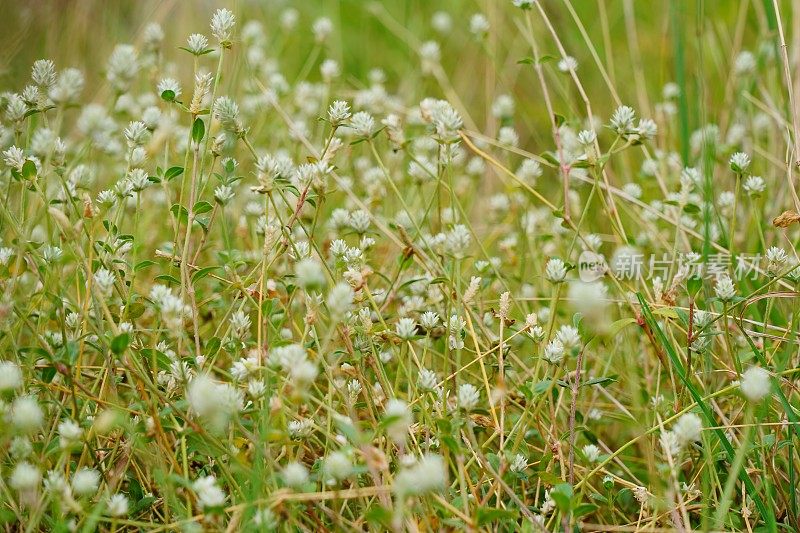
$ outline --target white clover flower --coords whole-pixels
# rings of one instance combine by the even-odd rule
[[[71,484],[74,493],[80,496],[90,496],[96,493],[99,487],[100,479],[100,474],[94,469],[84,467],[76,472],[73,476]]]
[[[431,492],[444,490],[447,483],[447,468],[442,457],[435,454],[426,454],[414,464],[401,470],[394,479],[393,490],[399,497],[414,495],[420,495]]]
[[[0,392],[19,388],[22,384],[22,379],[23,375],[21,369],[15,362],[9,361],[0,361]]]
[[[340,481],[345,479],[351,475],[353,471],[353,465],[349,457],[344,452],[338,451],[333,451],[324,460],[323,468],[326,475],[336,481]]]
[[[578,142],[585,147],[589,147],[593,146],[595,141],[597,137],[596,132],[592,130],[583,130],[578,133],[577,138]]]
[[[60,447],[63,449],[68,448],[80,442],[83,432],[82,428],[75,422],[68,419],[66,419],[58,424],[58,430],[60,441]]]
[[[492,113],[494,117],[501,119],[514,117],[515,105],[513,98],[507,94],[501,94],[496,97],[492,105]]]
[[[294,461],[287,464],[282,471],[282,477],[286,485],[293,488],[300,488],[308,482],[309,476],[307,469],[299,462]]]
[[[472,34],[478,38],[482,38],[488,33],[490,29],[490,25],[488,19],[482,13],[477,13],[472,15],[469,22],[469,29]]]
[[[128,44],[120,44],[115,47],[107,63],[107,78],[114,88],[121,93],[126,91],[138,72],[140,67],[138,54],[133,46]]]
[[[533,4],[536,0],[512,0],[512,4],[516,7],[527,10],[532,8]]]
[[[388,421],[386,428],[387,434],[395,443],[401,443],[405,441],[409,428],[413,422],[413,417],[408,405],[405,401],[397,399],[391,399],[387,401],[385,408],[385,416]]]
[[[584,455],[589,462],[596,462],[599,458],[601,452],[599,448],[593,444],[586,444],[582,450]]]
[[[38,487],[41,480],[41,472],[34,466],[27,462],[21,462],[14,469],[9,479],[9,485],[16,490],[22,492],[36,490]]]
[[[566,73],[575,71],[578,67],[578,62],[574,57],[570,56],[565,56],[559,61],[557,66],[560,71]]]
[[[743,395],[751,402],[758,402],[762,400],[771,393],[771,385],[769,372],[761,367],[753,366],[743,372],[739,385]]]
[[[510,462],[509,469],[513,472],[523,472],[527,467],[528,462],[526,456],[518,452],[515,456],[511,463]]]
[[[634,130],[635,111],[630,106],[621,106],[616,109],[611,118],[610,125],[612,130],[621,135],[628,134]]]
[[[56,71],[54,61],[47,59],[42,59],[34,62],[32,69],[31,78],[36,85],[44,88],[48,88],[54,84],[56,80]]]
[[[295,266],[294,272],[296,281],[299,286],[307,290],[312,290],[324,287],[326,283],[326,279],[324,271],[319,262],[313,259],[307,258],[299,261]]]
[[[419,373],[418,377],[417,382],[418,387],[424,391],[435,391],[438,385],[438,380],[437,376],[435,372],[431,370],[426,368],[422,368]]]
[[[182,95],[182,90],[179,82],[173,78],[162,78],[159,82],[157,86],[157,93],[160,97],[167,91],[172,91],[172,99],[177,99]]]
[[[24,432],[31,433],[39,429],[44,424],[44,413],[40,407],[35,397],[31,396],[19,396],[13,401],[11,409],[11,421],[15,427]]]
[[[128,514],[129,504],[127,497],[124,494],[118,493],[108,497],[106,504],[106,511],[108,515],[115,517],[120,517]]]
[[[480,400],[480,393],[476,386],[469,383],[465,383],[459,386],[457,396],[457,401],[458,407],[468,412],[473,410],[478,404]]]
[[[339,282],[329,292],[326,302],[332,318],[336,320],[340,320],[345,317],[347,313],[351,312],[354,296],[353,289],[346,283]]]
[[[227,205],[230,201],[234,198],[235,194],[232,188],[228,185],[221,185],[216,187],[214,191],[214,197],[217,203],[223,206]]]
[[[196,495],[200,504],[204,509],[209,508],[219,507],[223,505],[227,498],[225,493],[217,484],[215,476],[210,475],[197,478],[192,484],[192,488]]]
[[[317,42],[320,43],[324,42],[329,37],[333,30],[333,24],[329,18],[322,17],[315,20],[312,25],[312,31]]]
[[[232,33],[236,20],[234,15],[229,9],[218,9],[213,15],[211,20],[210,27],[212,35],[214,35],[223,46],[227,45],[231,39]]]
[[[229,97],[223,96],[216,99],[213,106],[213,113],[215,118],[219,121],[221,125],[226,131],[239,135],[245,131],[239,116],[240,114],[238,104]]]
[[[498,132],[498,142],[502,145],[510,147],[516,147],[519,143],[519,137],[516,131],[513,127],[509,126],[505,126],[500,128]]]
[[[677,420],[673,426],[672,431],[682,446],[700,440],[703,427],[702,422],[699,416],[693,413],[686,413]]]
[[[552,364],[559,364],[563,361],[565,354],[565,349],[563,343],[556,338],[550,341],[545,347],[542,356],[544,359]]]
[[[196,33],[190,35],[187,39],[187,48],[192,54],[196,55],[200,55],[204,53],[208,48],[208,38],[201,34]]]
[[[432,71],[435,66],[439,64],[441,57],[441,52],[439,44],[435,41],[426,41],[419,47],[419,53],[422,63],[423,71],[428,72]]]
[[[536,179],[541,176],[543,172],[540,163],[533,159],[525,159],[520,165],[516,174],[522,180],[531,184],[535,183]]]
[[[372,136],[375,126],[374,118],[368,113],[364,111],[360,111],[352,116],[349,124],[351,129],[360,137],[368,138]]]
[[[329,106],[328,113],[328,118],[332,126],[337,126],[343,124],[352,116],[348,102],[340,100],[336,100]]]
[[[320,73],[324,81],[329,82],[333,79],[338,77],[341,73],[340,67],[338,62],[332,59],[326,59],[320,66]]]
[[[548,280],[554,283],[559,283],[565,280],[567,272],[566,264],[559,258],[550,258],[546,264],[545,275]]]
[[[728,302],[734,299],[736,295],[736,289],[731,279],[728,275],[724,273],[718,277],[714,288],[716,296],[721,300],[725,302]]]
[[[734,62],[734,71],[739,74],[744,74],[753,72],[757,65],[756,58],[751,52],[744,50],[738,54]]]
[[[395,327],[396,333],[399,338],[403,340],[409,340],[413,339],[416,335],[416,322],[410,318],[405,317],[399,319]]]
[[[740,174],[745,172],[748,168],[751,161],[749,155],[743,152],[737,152],[732,155],[729,161],[730,166],[733,171]]]
[[[758,176],[749,176],[745,181],[743,185],[744,190],[751,196],[758,196],[765,191],[766,187],[765,181],[762,177]]]

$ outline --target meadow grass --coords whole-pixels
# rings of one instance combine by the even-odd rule
[[[800,21],[789,2],[776,0],[723,2],[419,1],[197,2],[86,2],[57,9],[36,3],[7,6],[0,70],[0,322],[0,522],[5,531],[569,531],[794,531],[798,529],[797,284],[800,280],[800,201],[795,180],[800,151],[795,67],[800,56]]]

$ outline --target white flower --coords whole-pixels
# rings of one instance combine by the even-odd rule
[[[235,16],[229,9],[219,9],[213,14],[210,25],[211,33],[216,37],[221,44],[225,45],[230,41],[233,28],[235,24]]]
[[[174,99],[178,99],[182,93],[181,87],[179,82],[172,78],[164,78],[160,80],[157,86],[157,93],[160,97],[165,91],[172,91]]]
[[[199,55],[203,53],[208,47],[208,39],[204,35],[195,33],[190,35],[187,39],[187,48],[191,53],[195,55]]]
[[[129,505],[127,497],[123,494],[117,493],[108,498],[106,505],[107,512],[110,516],[117,517],[123,516],[127,514]]]
[[[550,258],[546,265],[545,274],[548,280],[554,283],[558,283],[564,281],[567,273],[567,268],[565,263],[560,258]]]
[[[227,497],[223,490],[216,485],[216,478],[212,475],[197,478],[192,484],[192,488],[196,495],[202,508],[209,508],[218,507],[224,504]]]
[[[749,176],[745,181],[743,187],[748,194],[752,196],[757,196],[761,194],[766,188],[766,184],[763,178],[759,176]]]
[[[633,122],[635,117],[635,111],[630,106],[620,106],[614,112],[610,121],[611,129],[622,135],[632,132],[634,128]]]
[[[559,364],[564,359],[565,351],[564,344],[556,338],[550,341],[545,347],[542,357],[547,361],[553,364]]]
[[[328,119],[332,125],[337,126],[348,120],[351,116],[350,106],[346,101],[336,100],[330,106],[328,110]]]
[[[317,19],[313,22],[312,29],[315,39],[319,43],[324,42],[333,31],[333,25],[330,19],[322,17]]]
[[[714,288],[716,296],[721,300],[727,302],[731,301],[736,295],[736,290],[731,279],[728,275],[724,273],[718,277]]]
[[[562,72],[571,72],[577,70],[578,66],[578,62],[574,57],[570,56],[564,56],[558,63],[558,69]]]
[[[426,454],[413,465],[405,468],[394,478],[393,491],[400,497],[411,495],[419,495],[434,491],[439,491],[443,490],[447,482],[447,471],[445,463],[441,456],[434,454]]]
[[[44,422],[44,414],[37,401],[34,396],[19,396],[12,402],[11,416],[11,420],[14,425],[23,432],[30,433],[35,431],[41,427]]]
[[[471,411],[478,405],[480,398],[480,393],[476,387],[469,383],[461,384],[458,389],[457,400],[458,406],[465,411]]]
[[[757,64],[755,56],[751,52],[744,50],[738,54],[734,62],[734,69],[736,73],[741,74],[749,73],[755,70]]]
[[[350,120],[350,127],[359,137],[370,138],[375,128],[375,122],[373,116],[364,111],[360,111],[352,116]]]
[[[308,482],[309,476],[307,469],[300,463],[294,461],[287,464],[282,471],[282,477],[287,486],[294,488],[302,487],[304,485]]]
[[[63,448],[67,448],[77,443],[82,435],[83,431],[77,423],[69,419],[65,419],[59,423],[58,430],[60,441],[60,446]]]
[[[340,481],[350,476],[353,470],[353,464],[345,453],[340,451],[333,451],[324,459],[324,472],[329,476],[335,480]]]
[[[582,449],[583,453],[586,457],[589,462],[596,462],[600,455],[600,449],[596,445],[592,444],[587,444]]]
[[[20,387],[22,383],[22,373],[20,367],[15,363],[11,361],[0,361],[0,391],[10,390],[15,389]]]
[[[389,421],[386,427],[387,434],[394,442],[399,443],[404,442],[409,428],[413,421],[412,413],[409,409],[408,404],[402,400],[396,399],[391,399],[386,403],[385,412],[385,416]]]
[[[17,491],[29,491],[38,488],[41,478],[41,473],[36,467],[27,462],[21,462],[14,469],[9,480],[9,485]]]
[[[750,165],[750,157],[745,153],[741,152],[737,152],[732,155],[729,162],[732,170],[737,173],[744,173]]]
[[[96,493],[98,489],[100,480],[100,475],[96,470],[84,467],[76,472],[73,476],[71,484],[74,492],[80,496],[90,496]]]
[[[517,453],[512,462],[510,463],[509,468],[512,472],[520,472],[524,471],[527,467],[527,459],[522,453]]]
[[[436,373],[431,370],[426,368],[422,368],[418,376],[417,383],[419,388],[425,391],[434,391],[437,387],[438,383],[438,379]]]
[[[693,413],[686,413],[679,418],[673,426],[672,431],[682,446],[700,440],[703,427],[700,417]]]
[[[313,259],[307,258],[300,261],[296,264],[294,273],[297,285],[307,290],[317,289],[323,287],[326,282],[325,274],[322,267],[319,262]]]
[[[396,333],[398,337],[404,340],[408,340],[413,339],[416,334],[416,324],[414,320],[408,317],[399,319],[396,325]]]
[[[754,366],[743,372],[740,382],[740,388],[744,396],[749,400],[753,402],[759,402],[770,394],[771,388],[770,375],[768,371],[760,367]]]
[[[477,13],[470,18],[469,25],[470,32],[475,36],[479,38],[483,37],[489,32],[490,26],[487,18],[483,14]]]

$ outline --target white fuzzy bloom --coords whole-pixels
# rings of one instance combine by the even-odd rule
[[[727,302],[731,301],[736,295],[736,289],[730,277],[726,274],[723,274],[718,277],[714,288],[716,296],[721,300]]]
[[[195,33],[190,35],[187,39],[187,48],[192,54],[199,55],[206,51],[208,47],[208,39],[204,35]]]
[[[317,19],[313,22],[312,29],[315,39],[319,43],[323,42],[329,37],[333,30],[333,24],[329,18],[322,17]]]
[[[634,128],[635,111],[630,106],[620,106],[614,112],[610,121],[610,125],[613,130],[619,134],[623,135],[631,132]]]
[[[405,340],[409,340],[413,339],[416,334],[416,322],[410,318],[405,317],[399,319],[396,325],[396,333],[399,338]]]
[[[353,465],[350,459],[344,452],[338,451],[333,451],[325,458],[323,467],[325,473],[336,481],[340,481],[350,476],[353,471]]]
[[[354,131],[357,136],[367,138],[371,137],[372,133],[374,132],[375,124],[374,118],[368,112],[360,111],[352,116],[350,120],[350,128]]]
[[[108,498],[106,505],[107,514],[111,516],[118,517],[123,516],[128,514],[129,503],[127,498],[124,494],[118,493]]]
[[[332,125],[337,126],[348,120],[352,116],[348,102],[339,100],[335,100],[329,107],[328,112],[328,118]]]
[[[12,390],[20,387],[22,383],[22,372],[19,366],[15,363],[11,361],[0,361],[0,391]]]
[[[227,497],[223,490],[219,488],[216,482],[216,478],[212,475],[198,478],[192,483],[192,488],[196,495],[200,504],[204,509],[222,506],[225,502]]]
[[[524,454],[518,453],[510,463],[509,468],[512,472],[523,472],[527,467],[527,459]]]
[[[744,396],[750,401],[755,402],[759,402],[770,394],[771,388],[770,375],[768,371],[760,367],[754,366],[743,372],[740,382],[740,388]]]
[[[693,413],[686,413],[679,418],[673,426],[672,431],[682,446],[700,440],[703,427],[702,422],[699,416]]]
[[[75,422],[66,418],[58,424],[58,430],[61,448],[68,448],[79,442],[82,436],[83,432],[82,428]]]
[[[210,25],[211,33],[217,38],[220,43],[224,45],[230,42],[232,31],[236,22],[234,14],[229,9],[219,9],[213,14]]]
[[[89,468],[83,468],[74,473],[71,484],[74,493],[80,496],[90,496],[96,493],[99,487],[100,479],[100,475],[96,470]]]
[[[458,387],[457,400],[458,406],[465,411],[471,411],[478,405],[480,398],[480,393],[476,387],[469,383],[464,383]]]
[[[392,399],[386,402],[385,412],[385,416],[388,421],[386,428],[388,436],[396,443],[400,443],[404,442],[409,428],[413,422],[412,414],[406,402],[398,399]]]
[[[435,372],[431,370],[426,368],[422,368],[418,376],[417,383],[418,387],[424,391],[433,391],[437,388],[438,380],[437,376]]]
[[[157,93],[159,97],[166,91],[172,91],[174,99],[178,99],[182,93],[181,87],[179,82],[173,78],[162,78],[159,82],[157,86]]]
[[[313,259],[307,258],[298,262],[295,267],[295,279],[298,285],[307,290],[317,289],[323,287],[326,282],[325,274],[322,267],[319,262]]]
[[[570,56],[564,56],[558,63],[558,69],[562,72],[566,73],[571,72],[577,70],[578,66],[578,62],[574,57]]]
[[[737,152],[732,155],[729,162],[731,168],[734,172],[739,173],[744,173],[748,168],[750,164],[750,158],[748,154],[741,152]]]
[[[560,258],[552,258],[546,263],[545,275],[548,280],[554,283],[562,282],[566,278],[567,270],[566,264]]]
[[[286,485],[293,488],[297,488],[301,487],[307,483],[309,479],[309,475],[307,470],[300,462],[289,462],[284,468],[282,472],[282,477]]]
[[[586,457],[589,462],[596,462],[600,455],[600,449],[596,445],[592,444],[587,444],[582,449],[583,453]]]
[[[394,478],[393,491],[400,497],[411,495],[419,495],[434,491],[439,491],[443,490],[447,482],[447,469],[444,461],[441,456],[434,454],[426,454],[413,465],[405,468]]]
[[[744,190],[751,196],[757,196],[764,192],[766,188],[766,184],[763,178],[759,176],[749,176],[745,181],[743,185]]]
[[[564,345],[558,338],[553,339],[545,346],[542,357],[547,361],[553,364],[559,364],[564,359],[565,351]]]
[[[44,414],[35,397],[31,396],[19,396],[13,401],[11,411],[11,420],[14,426],[24,432],[29,433],[33,432],[39,429],[44,422]]]
[[[41,472],[34,466],[27,462],[21,462],[14,469],[9,480],[9,485],[16,490],[21,492],[34,490],[37,489],[41,480]]]

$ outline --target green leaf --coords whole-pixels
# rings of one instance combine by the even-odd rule
[[[199,143],[203,138],[205,134],[205,126],[203,120],[199,118],[196,118],[193,124],[192,129],[192,139],[195,143]]]
[[[171,275],[165,274],[157,276],[153,279],[160,281],[165,281],[173,284],[180,285],[180,281],[178,279]]]
[[[584,503],[576,506],[573,512],[573,517],[576,519],[590,514],[596,511],[599,507],[594,504]]]
[[[169,89],[163,91],[160,96],[161,96],[162,100],[169,102],[173,102],[174,101],[176,96],[174,91]]]
[[[151,260],[143,260],[136,264],[134,268],[134,272],[139,272],[139,271],[149,267],[150,266],[157,264],[155,261]]]
[[[130,343],[130,337],[128,333],[121,333],[115,337],[111,342],[111,349],[114,354],[119,355],[123,353],[126,349]]]
[[[564,116],[557,113],[554,113],[553,117],[555,121],[556,126],[558,127],[562,126],[565,122],[566,120]]]
[[[193,209],[194,214],[202,214],[212,211],[213,207],[209,202],[205,201],[200,201],[194,204]]]
[[[551,497],[561,512],[565,513],[569,512],[572,503],[573,489],[569,483],[560,483],[553,488],[550,492]]]
[[[170,208],[170,212],[182,223],[188,223],[188,212],[186,208],[176,203]]]
[[[31,159],[27,159],[23,165],[21,173],[23,178],[30,179],[36,176],[37,171],[35,163]]]
[[[179,166],[170,167],[165,173],[164,178],[169,181],[180,175],[184,172],[184,168]]]
[[[221,346],[221,340],[217,337],[212,337],[208,342],[205,347],[205,356],[207,357],[215,355],[219,350]]]
[[[209,267],[205,267],[198,270],[193,274],[191,280],[193,284],[202,279],[206,277],[214,271],[220,268],[219,266],[211,266]]]
[[[519,511],[516,509],[503,509],[487,507],[480,507],[477,511],[477,526],[484,526],[495,522],[510,521],[516,521],[519,516]]]
[[[529,65],[534,63],[534,58],[530,57],[526,57],[517,61],[517,64],[525,64]]]

